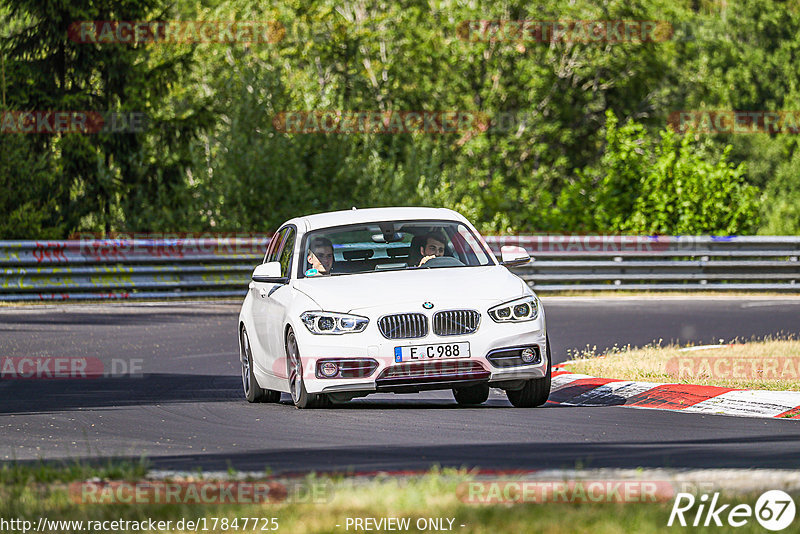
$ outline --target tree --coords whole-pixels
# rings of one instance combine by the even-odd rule
[[[585,168],[576,184],[565,190],[559,199],[560,215],[584,232],[651,234],[702,234],[706,233],[731,234],[754,232],[759,222],[759,198],[757,189],[745,182],[745,164],[734,165],[729,160],[731,146],[726,147],[721,154],[716,154],[716,144],[691,132],[680,136],[668,128],[661,131],[654,141],[642,125],[630,120],[620,128],[615,115],[609,110],[605,128],[606,146],[599,165]]]
[[[210,122],[201,102],[186,102],[182,109],[170,102],[170,92],[182,72],[191,65],[192,49],[170,53],[140,44],[82,43],[69,40],[69,27],[76,21],[108,20],[137,21],[168,14],[164,0],[84,0],[77,2],[42,2],[35,0],[11,0],[8,5],[8,18],[14,22],[11,34],[0,41],[9,76],[7,109],[22,111],[92,111],[104,114],[134,112],[150,115],[150,130],[140,133],[114,133],[37,135],[21,144],[32,146],[35,153],[29,158],[37,166],[44,157],[53,159],[56,185],[51,196],[59,220],[50,223],[66,231],[123,229],[130,224],[141,231],[155,224],[140,217],[146,206],[161,203],[160,210],[171,215],[181,214],[180,192],[185,186],[188,146],[197,130]],[[185,218],[172,218],[171,223],[185,223]]]

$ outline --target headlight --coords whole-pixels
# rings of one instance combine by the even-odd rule
[[[495,322],[519,322],[535,320],[538,316],[539,310],[539,306],[538,299],[532,295],[504,303],[487,310],[489,315]]]
[[[360,316],[340,313],[316,311],[314,312],[306,312],[301,315],[301,319],[310,332],[314,334],[334,334],[334,335],[360,332],[364,330],[369,322],[368,318]]]

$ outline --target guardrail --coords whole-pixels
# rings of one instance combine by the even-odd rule
[[[193,297],[242,297],[246,290],[253,267],[262,260],[269,236],[252,237],[167,239],[90,239],[59,241],[0,241],[0,267],[3,271],[0,281],[0,301],[170,298]]]
[[[800,291],[800,236],[740,237],[676,236],[550,236],[487,236],[486,241],[497,256],[503,245],[523,246],[531,255],[534,261],[513,270],[538,292],[573,290],[737,290]],[[0,301],[214,297],[244,297],[253,267],[262,260],[268,236],[253,237],[178,239],[99,239],[56,241],[0,241]]]
[[[502,245],[523,246],[535,260],[514,270],[537,292],[573,290],[664,290],[779,291],[800,292],[800,236],[496,236],[486,240],[497,255]]]

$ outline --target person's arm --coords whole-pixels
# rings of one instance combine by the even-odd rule
[[[423,257],[420,261],[418,266],[420,267],[425,264],[425,263],[431,259],[437,257],[434,255],[430,255]]]

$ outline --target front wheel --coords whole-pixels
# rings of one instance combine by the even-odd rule
[[[303,369],[296,338],[292,330],[290,328],[286,340],[287,364],[287,374],[289,381],[290,391],[294,405],[299,409],[314,408],[325,406],[331,404],[326,394],[311,394],[306,391],[303,378]]]
[[[453,389],[453,394],[456,401],[459,405],[478,405],[484,403],[488,398],[490,389],[488,384],[477,384],[477,385],[466,387]]]
[[[243,326],[241,330],[240,348],[241,346],[240,357],[242,369],[242,381],[244,394],[247,400],[252,403],[260,402],[275,403],[280,402],[280,392],[272,390],[261,388],[256,379],[253,370],[253,362],[252,351],[246,330]]]
[[[545,377],[541,378],[528,380],[522,389],[518,390],[507,390],[506,394],[509,400],[514,407],[523,408],[529,408],[544,405],[548,399],[551,387],[551,370],[552,366],[551,353],[548,339],[546,343],[547,368]]]

